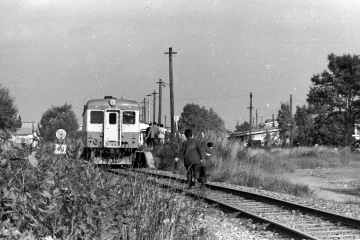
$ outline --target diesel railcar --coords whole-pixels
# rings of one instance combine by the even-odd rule
[[[132,100],[122,99],[118,99],[107,95],[104,99],[97,99],[89,100],[84,107],[83,116],[83,137],[84,147],[83,156],[89,160],[96,164],[112,164],[129,165],[133,163],[134,154],[138,147],[140,138],[139,103]]]

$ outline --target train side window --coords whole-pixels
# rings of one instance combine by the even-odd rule
[[[103,111],[91,111],[90,116],[90,123],[93,124],[103,124],[103,119],[104,115]]]
[[[109,116],[109,124],[116,124],[117,122],[117,114],[115,113],[110,113]]]
[[[123,114],[123,124],[135,124],[135,112],[131,111],[124,111]]]

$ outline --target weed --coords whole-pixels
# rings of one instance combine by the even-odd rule
[[[10,239],[39,239],[47,236],[55,239],[190,239],[197,234],[191,228],[199,212],[199,208],[196,202],[189,202],[181,195],[170,192],[165,192],[150,184],[144,177],[132,178],[123,178],[110,174],[87,162],[76,158],[71,158],[77,154],[59,155],[54,155],[54,144],[46,144],[38,151],[37,156],[39,163],[38,167],[34,167],[25,160],[11,161],[2,155],[0,169],[0,235]],[[70,146],[74,151],[78,146]]]

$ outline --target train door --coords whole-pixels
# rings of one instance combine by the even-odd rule
[[[120,128],[119,120],[120,116],[120,111],[118,110],[106,110],[104,113],[104,147],[113,148],[121,147],[120,146],[121,139]]]

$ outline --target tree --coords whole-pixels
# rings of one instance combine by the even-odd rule
[[[294,132],[296,124],[292,116],[290,111],[290,107],[289,103],[281,103],[281,109],[279,110],[277,118],[279,131],[279,136],[281,140],[283,145],[286,145],[287,141],[290,137],[290,136],[292,132],[294,137]]]
[[[336,114],[322,114],[318,115],[315,119],[314,126],[311,132],[311,136],[313,140],[313,142],[322,145],[346,145],[344,141],[344,137],[343,135],[345,131],[344,126],[345,114],[340,114],[334,113]]]
[[[18,128],[17,122],[17,118],[18,110],[14,103],[14,98],[11,98],[9,91],[7,88],[3,88],[0,83],[0,129],[2,133],[3,131],[2,137],[7,137],[11,132],[15,132]]]
[[[360,111],[360,101],[359,97],[360,91],[360,60],[358,55],[349,55],[337,56],[333,53],[328,55],[328,67],[329,71],[325,70],[323,73],[314,75],[311,79],[312,85],[309,92],[307,100],[310,106],[313,107],[315,111],[321,115],[320,119],[324,121],[329,122],[327,118],[331,116],[333,120],[340,121],[335,125],[339,125],[341,121],[343,126],[340,129],[342,138],[341,142],[347,145],[351,143],[352,136],[354,128],[355,120],[359,117]],[[340,115],[336,117],[333,115]],[[336,142],[330,144],[336,144]]]
[[[52,141],[56,140],[56,131],[59,129],[63,129],[67,132],[67,137],[72,138],[76,138],[76,133],[79,127],[75,113],[72,110],[72,106],[66,103],[62,106],[58,107],[53,107],[49,109],[43,114],[40,122],[41,126],[41,131],[40,129],[41,134],[45,140]]]
[[[225,130],[224,121],[210,108],[208,111],[204,106],[200,107],[199,105],[193,104],[188,104],[184,106],[184,107],[179,120],[179,130],[185,131],[183,130],[190,128],[195,134],[198,133],[211,131],[218,132],[224,132]]]
[[[297,106],[296,108],[296,112],[294,118],[297,128],[297,133],[294,142],[296,142],[302,145],[311,145],[313,142],[312,134],[314,126],[314,120],[312,117],[311,110],[305,105],[301,106],[303,107]]]
[[[236,131],[242,132],[249,131],[250,124],[246,121],[245,120],[242,124],[238,125],[235,126]]]

